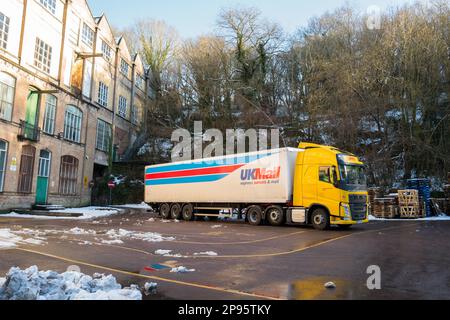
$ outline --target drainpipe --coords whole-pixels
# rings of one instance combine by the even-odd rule
[[[23,10],[21,26],[20,38],[18,56],[19,64],[21,64],[22,58],[23,45],[24,39],[25,29],[25,25],[27,12],[27,8],[28,0],[23,0]]]
[[[62,79],[62,74],[64,55],[65,43],[67,23],[67,19],[68,7],[71,1],[72,0],[67,0],[64,5],[63,19],[62,24],[62,33],[61,40],[60,59],[59,63],[58,82],[61,87]]]
[[[113,102],[112,106],[113,110],[112,127],[112,135],[111,139],[110,156],[110,165],[108,169],[110,174],[112,173],[112,169],[114,158],[113,160],[114,150],[115,135],[116,127],[115,123],[116,117],[117,94],[118,76],[119,52],[119,47],[120,46],[116,45],[115,55],[114,70],[114,76],[113,97]]]

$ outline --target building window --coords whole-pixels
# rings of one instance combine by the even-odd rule
[[[120,65],[120,69],[121,73],[127,77],[128,77],[129,71],[129,65],[122,57]]]
[[[3,192],[5,176],[7,159],[7,152],[8,144],[6,141],[0,140],[0,192]]]
[[[141,75],[137,73],[136,76],[135,83],[136,81],[136,87],[142,90],[143,90],[143,86],[144,80],[142,76]]]
[[[111,136],[111,125],[108,123],[104,121],[99,119],[97,123],[97,130],[96,147],[97,149],[102,151],[107,152],[109,151]]]
[[[103,40],[102,39],[101,51],[102,49],[103,56],[105,60],[109,62],[111,60],[112,54],[112,50],[110,46]]]
[[[127,114],[127,99],[125,97],[121,96],[119,96],[119,100],[118,111],[119,116],[126,118]]]
[[[51,153],[49,151],[45,150],[41,150],[40,153],[38,171],[38,177],[42,177],[47,178],[50,176]]]
[[[94,31],[85,23],[83,24],[82,35],[82,41],[91,48],[92,48],[94,39]]]
[[[38,68],[47,73],[50,73],[51,64],[52,52],[52,47],[47,44],[38,38],[36,38],[36,43],[34,61],[34,66]]]
[[[9,17],[5,16],[4,14],[0,12],[0,48],[5,50],[7,49],[7,45],[9,32],[9,25],[10,21]]]
[[[108,94],[109,90],[108,86],[104,83],[100,81],[99,83],[98,94],[98,102],[101,106],[106,107],[108,106]]]
[[[48,134],[52,135],[54,134],[55,124],[56,113],[57,101],[56,97],[52,95],[46,95],[44,119],[43,130],[43,131]]]
[[[56,12],[56,0],[40,0],[40,3],[53,14],[57,13]]]
[[[12,119],[12,111],[14,102],[15,88],[16,81],[15,78],[5,73],[0,72],[0,119],[11,121]]]
[[[132,105],[131,108],[131,121],[133,124],[137,124],[138,122],[138,116],[137,107],[134,105]]]
[[[82,112],[76,106],[69,105],[66,109],[65,115],[64,128],[64,139],[68,140],[73,142],[80,143],[81,139]]]
[[[61,159],[59,191],[61,195],[76,195],[77,193],[78,167],[79,160],[71,156],[63,156]]]
[[[22,153],[20,163],[19,177],[18,192],[21,193],[31,193],[32,187],[33,174],[35,155],[35,150],[36,150],[33,146],[27,145],[22,147]]]

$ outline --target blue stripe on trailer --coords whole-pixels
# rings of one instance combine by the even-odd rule
[[[220,180],[228,176],[228,174],[221,174],[219,175],[213,175],[199,176],[185,177],[179,178],[161,179],[157,179],[153,180],[151,179],[146,181],[146,186],[164,185],[177,184],[201,183],[204,182],[212,182]]]
[[[161,167],[151,168],[146,169],[146,174],[158,173],[162,173],[183,170],[210,168],[218,167],[226,165],[246,164],[272,155],[272,152],[267,154],[258,155],[252,156],[244,156],[232,158],[216,160],[206,161],[198,161],[190,163],[184,164],[177,164],[169,165]]]

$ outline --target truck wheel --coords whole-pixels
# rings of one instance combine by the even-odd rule
[[[284,223],[285,217],[283,208],[279,206],[273,206],[266,209],[266,218],[271,225],[274,226],[280,226]]]
[[[261,224],[262,220],[262,210],[260,206],[253,206],[249,208],[248,209],[246,213],[247,219],[249,223],[249,224],[257,226]]]
[[[320,208],[314,210],[311,216],[311,222],[314,228],[321,231],[328,229],[330,225],[329,216],[326,210]]]
[[[172,205],[170,211],[171,218],[176,220],[180,219],[181,213],[181,206],[178,204],[176,203]]]
[[[194,218],[193,210],[194,212],[193,205],[191,204],[185,204],[182,209],[182,214],[183,220],[188,221],[192,221]]]
[[[165,203],[161,205],[159,209],[160,214],[163,219],[169,219],[170,217],[170,205],[167,203]]]

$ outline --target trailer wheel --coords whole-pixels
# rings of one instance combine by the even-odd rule
[[[161,205],[159,209],[160,214],[163,219],[169,219],[170,217],[170,205],[167,203],[165,203]]]
[[[249,223],[249,224],[257,226],[261,224],[262,222],[262,208],[259,206],[252,206],[250,207],[249,207],[246,213],[247,219]]]
[[[330,219],[328,214],[326,210],[321,208],[319,208],[314,210],[311,216],[311,222],[314,228],[321,231],[328,229],[330,225]]]
[[[273,226],[280,226],[284,223],[285,217],[284,211],[282,207],[278,206],[272,206],[266,209],[266,218],[269,223]]]
[[[194,209],[192,204],[185,204],[182,209],[182,216],[185,221],[191,221],[194,219],[194,215],[193,213]]]
[[[176,220],[180,219],[181,213],[181,208],[180,204],[176,203],[172,205],[170,211],[171,218]]]

